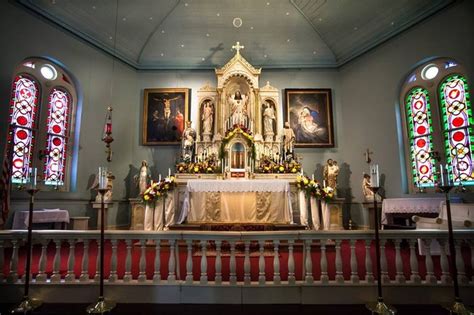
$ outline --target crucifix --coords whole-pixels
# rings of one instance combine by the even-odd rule
[[[374,153],[370,151],[369,148],[367,148],[364,154],[366,163],[369,164],[371,163],[371,159],[370,155]]]
[[[235,46],[234,44],[232,47],[233,50],[234,48],[237,52],[237,54],[240,54],[240,50],[245,48],[242,44],[241,46],[239,41],[237,41]]]

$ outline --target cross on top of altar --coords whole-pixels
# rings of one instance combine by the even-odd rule
[[[233,49],[237,51],[237,54],[239,54],[241,49],[243,49],[246,47],[242,45],[241,46],[239,41],[238,41],[237,40],[236,45],[233,45],[232,48]]]

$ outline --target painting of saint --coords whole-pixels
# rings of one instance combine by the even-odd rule
[[[144,96],[143,121],[143,145],[161,145],[180,144],[185,124],[186,117],[189,117],[190,89],[174,88],[172,89],[144,89]]]
[[[286,100],[285,113],[288,121],[295,134],[296,141],[295,142],[296,147],[334,147],[332,111],[331,89],[286,89],[285,94]]]

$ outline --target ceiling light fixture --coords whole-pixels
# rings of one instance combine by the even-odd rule
[[[218,13],[215,15],[219,17],[220,15],[220,13]]]
[[[210,34],[208,33],[206,33],[206,37],[210,37]]]
[[[235,19],[234,17],[232,24],[233,22],[233,26],[236,28],[240,28],[241,27],[243,23],[241,18],[240,17],[236,17]]]

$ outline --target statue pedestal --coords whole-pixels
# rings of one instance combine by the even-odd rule
[[[142,199],[140,198],[130,198],[129,201],[131,209],[131,213],[130,230],[144,230],[145,205],[142,201]]]
[[[323,218],[325,217],[329,218],[324,220],[324,224],[323,230],[344,230],[343,223],[343,214],[342,210],[345,198],[334,198],[327,202],[323,203]]]
[[[366,230],[374,230],[375,228],[374,218],[375,214],[374,209],[374,205],[373,201],[371,202],[362,202],[362,205],[364,209],[363,218],[363,223],[361,223],[360,228]],[[378,216],[379,220],[378,225],[379,223],[379,229],[381,229],[381,225],[380,220],[381,216],[382,204],[378,202],[377,205]]]
[[[105,202],[104,205],[104,223],[105,229],[109,229],[108,221],[108,216],[110,212],[116,212],[116,203],[112,202]],[[100,229],[101,223],[101,218],[100,214],[101,208],[101,202],[94,202],[96,201],[92,202],[92,207],[97,210],[97,222],[96,229]]]

